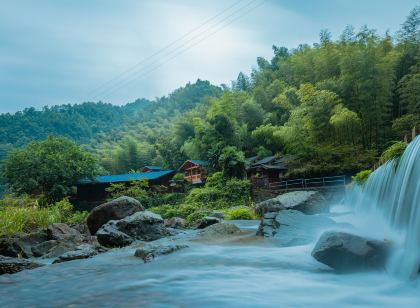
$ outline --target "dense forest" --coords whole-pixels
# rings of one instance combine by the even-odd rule
[[[242,151],[245,156],[278,154],[288,158],[290,176],[342,173],[354,173],[373,164],[383,150],[409,132],[413,126],[420,124],[420,39],[419,26],[420,10],[418,6],[410,14],[394,37],[388,33],[381,35],[366,26],[357,31],[349,25],[336,41],[327,30],[321,30],[319,43],[311,45],[303,44],[291,50],[273,45],[273,59],[257,58],[257,65],[249,75],[241,73],[231,86],[217,87],[201,80],[176,90],[167,97],[158,98],[153,101],[141,100],[121,107],[100,103],[47,107],[40,111],[29,109],[12,115],[6,114],[0,116],[0,156],[11,148],[23,146],[33,139],[45,139],[49,134],[65,136],[83,145],[98,157],[104,173],[129,172],[147,164],[155,164],[175,168],[186,158],[207,159],[214,170],[220,169],[219,158],[226,147]]]

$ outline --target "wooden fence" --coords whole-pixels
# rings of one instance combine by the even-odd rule
[[[278,182],[274,182],[270,183],[268,188],[272,190],[282,190],[301,189],[312,188],[331,187],[346,186],[346,175],[342,175],[340,176],[335,176],[314,178],[286,180]]]

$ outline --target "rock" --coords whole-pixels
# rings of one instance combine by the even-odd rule
[[[83,237],[80,233],[80,232],[64,223],[56,223],[49,225],[47,228],[47,233],[48,239],[53,240],[66,240],[77,241],[81,242],[83,239]]]
[[[133,243],[134,239],[126,234],[118,230],[117,221],[112,220],[107,223],[100,228],[96,233],[97,239],[100,244],[106,247],[122,247],[127,246]]]
[[[178,229],[182,229],[185,228],[186,223],[184,219],[179,217],[171,217],[173,218],[165,219],[164,222],[164,226],[166,227]]]
[[[307,215],[299,211],[293,210],[284,210],[277,213],[270,212],[265,214],[260,225],[259,230],[257,234],[262,235],[265,237],[269,237],[274,238],[279,245],[284,246],[291,246],[309,244],[315,240],[321,230],[328,228],[341,226],[345,227],[345,225],[336,223],[336,222],[324,214],[314,215]]]
[[[5,274],[13,274],[24,270],[33,269],[44,265],[37,263],[27,260],[23,259],[0,256],[0,275]]]
[[[184,248],[188,248],[188,245],[184,244],[169,243],[161,244],[154,244],[151,243],[147,244],[143,247],[136,250],[135,255],[137,257],[141,258],[146,263],[150,262],[155,258],[158,256],[162,255],[166,255]]]
[[[80,259],[86,259],[94,256],[98,254],[98,253],[97,249],[93,246],[86,244],[82,244],[75,249],[77,250],[67,252],[61,255],[55,260],[53,261],[54,265],[55,263],[59,263]]]
[[[269,212],[278,212],[285,209],[289,209],[298,210],[306,214],[314,214],[328,212],[329,208],[326,200],[320,192],[316,191],[293,191],[295,192],[290,192],[279,195],[276,197],[262,202],[257,205],[256,210],[261,216]]]
[[[390,249],[390,243],[385,241],[381,241],[365,238],[355,235],[349,233],[329,231],[322,234],[312,252],[312,256],[318,261],[325,264],[339,272],[349,272],[369,270],[379,269],[383,269]]]
[[[225,218],[225,214],[222,212],[214,211],[208,215],[211,217],[215,217],[221,220],[223,220]]]
[[[75,242],[69,241],[58,241],[57,240],[56,245],[52,246],[50,250],[45,254],[41,257],[46,258],[55,258],[69,251],[71,251],[75,249],[79,244]]]
[[[99,228],[109,221],[112,220],[119,220],[131,215],[135,213],[140,211],[144,211],[144,207],[142,206],[140,202],[135,199],[128,197],[123,196],[112,201],[100,205],[92,210],[88,216],[86,220],[87,225],[91,234],[95,235]]]
[[[220,223],[214,224],[200,231],[198,235],[202,238],[211,239],[217,239],[222,238],[228,236],[235,235],[241,233],[241,230],[235,225],[230,223],[222,222]]]
[[[109,247],[122,247],[131,244],[134,240],[151,241],[159,239],[172,234],[164,226],[164,222],[160,215],[147,211],[142,211],[134,214],[123,219],[110,221],[99,229],[96,235],[100,244]]]
[[[279,200],[278,200],[276,196],[275,198],[269,199],[259,203],[256,206],[256,212],[261,216],[262,216],[266,213],[271,212],[278,212],[284,209],[284,207]]]
[[[54,247],[58,245],[58,241],[56,240],[50,240],[41,243],[33,247],[32,248],[32,252],[35,257],[40,257],[45,255]]]
[[[71,227],[77,230],[81,234],[85,237],[87,237],[92,236],[92,235],[89,230],[86,220],[83,222],[71,225]]]
[[[207,216],[203,218],[199,220],[199,221],[196,228],[199,229],[203,229],[211,225],[216,224],[221,222],[221,219],[214,217]]]
[[[19,233],[4,235],[0,237],[0,255],[12,257],[21,257],[28,258],[33,256],[32,251],[32,247],[37,245],[42,242],[48,240],[46,232],[42,231],[28,234]]]

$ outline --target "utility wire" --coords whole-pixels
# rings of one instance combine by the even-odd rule
[[[219,32],[227,26],[254,10],[258,7],[264,4],[264,0],[259,3],[248,10],[232,19],[225,24],[209,34],[195,42],[193,41],[198,38],[210,30],[212,30],[212,28],[207,29],[198,35],[195,36],[178,47],[166,54],[165,57],[175,54],[173,56],[167,59],[163,58],[164,62],[157,61],[145,67],[150,69],[143,72],[141,71],[134,73],[134,76],[125,79],[118,82],[111,87],[102,92],[95,96],[95,99],[99,97],[105,97],[113,93],[120,88],[132,83],[134,81],[154,71],[158,68],[192,48],[199,44],[210,37]],[[252,0],[242,7],[233,13],[223,19],[211,27],[217,26],[222,23],[252,4],[259,0]],[[187,46],[187,47],[182,49],[181,48]]]
[[[84,95],[90,96],[105,87],[127,74],[131,72],[141,65],[154,58],[162,53],[167,49],[175,45],[192,34],[205,26],[222,15],[229,11],[244,0],[239,0],[210,18],[208,19],[197,27],[191,30],[185,34],[173,41],[168,44],[152,54],[116,76],[103,83],[97,87],[89,91]]]

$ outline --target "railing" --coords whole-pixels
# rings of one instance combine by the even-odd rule
[[[346,176],[341,176],[321,177],[317,178],[301,179],[286,180],[279,182],[275,182],[269,183],[269,188],[274,190],[278,190],[299,189],[310,188],[329,187],[342,186],[346,185]]]

